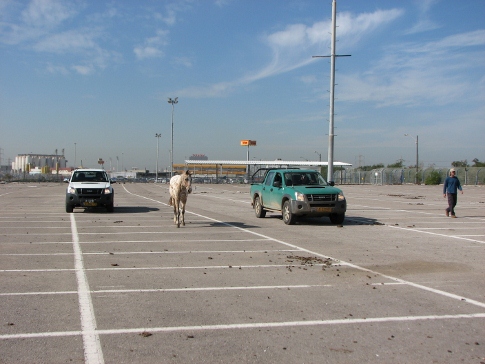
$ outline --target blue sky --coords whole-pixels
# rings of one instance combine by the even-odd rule
[[[330,60],[311,56],[330,54],[331,0],[180,0],[172,1],[124,0],[110,1],[0,0],[0,143],[3,164],[22,153],[52,154],[63,149],[70,165],[83,161],[84,166],[96,167],[98,158],[102,158],[114,167],[155,169],[157,140],[155,134],[160,132],[160,167],[169,166],[171,142],[171,107],[166,98],[180,98],[174,113],[174,163],[180,163],[193,154],[205,154],[211,159],[246,159],[247,148],[239,146],[242,139],[257,140],[257,147],[250,147],[250,158],[269,160],[278,158],[294,160],[327,160],[330,75]],[[335,114],[335,160],[358,164],[392,163],[402,158],[407,166],[415,164],[415,137],[419,135],[419,154],[422,165],[450,166],[451,161],[485,159],[485,0],[423,0],[415,1],[337,0],[337,54],[352,54],[337,60]]]

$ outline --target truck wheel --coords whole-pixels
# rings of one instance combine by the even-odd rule
[[[285,224],[290,225],[294,224],[296,220],[296,216],[293,214],[292,214],[290,206],[290,202],[288,200],[284,202],[282,211],[283,221]]]
[[[345,214],[343,213],[341,214],[332,214],[329,216],[331,223],[336,224],[342,224],[345,218]]]
[[[113,203],[106,206],[107,212],[111,212],[110,213],[114,211],[114,204]]]
[[[257,218],[264,218],[266,214],[266,212],[263,208],[260,197],[258,196],[256,196],[254,200],[254,206],[255,214]]]
[[[73,206],[69,204],[66,204],[66,208],[65,208],[67,213],[72,213],[73,211]]]

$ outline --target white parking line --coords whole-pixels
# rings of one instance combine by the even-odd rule
[[[128,329],[119,329],[97,330],[98,335],[129,334],[139,334],[143,332],[148,332],[152,333],[163,332],[200,331],[265,328],[296,327],[353,324],[365,324],[395,322],[411,322],[437,320],[470,319],[485,318],[485,313],[477,313],[475,314],[439,315],[417,316],[406,316],[388,317],[366,318],[338,319],[332,320],[318,320],[298,321],[276,322],[245,323],[239,324],[203,325],[166,327],[144,327]],[[0,335],[0,339],[18,339],[48,337],[60,337],[82,335],[81,331],[69,331],[65,332],[50,332],[14,334]]]
[[[85,268],[84,271],[127,271],[150,270],[191,270],[222,269],[234,269],[267,268],[278,268],[292,266],[299,266],[301,265],[286,263],[288,264],[278,264],[256,265],[225,265],[203,266],[178,266],[156,267],[125,267],[115,266],[103,268]],[[0,273],[29,272],[64,272],[75,271],[75,269],[65,268],[55,268],[53,269],[12,269],[0,270]],[[316,267],[323,266],[327,267],[327,264],[320,264],[312,263],[312,266]],[[334,265],[340,266],[351,265],[347,263],[339,262]],[[300,249],[299,252],[305,251]],[[321,256],[323,255],[317,254]]]
[[[485,309],[485,303],[460,296],[444,291],[439,290],[395,277],[387,275],[347,262],[306,249],[256,232],[254,232],[246,228],[244,228],[206,216],[188,211],[185,212],[224,225],[232,227],[238,230],[246,232],[284,245],[317,256],[327,259],[332,259],[342,265],[344,265],[389,279],[396,282],[403,283],[416,288],[434,293],[442,296],[469,303]],[[395,226],[385,225],[391,227],[409,231],[413,231],[451,238],[459,239],[481,243],[485,243],[482,241],[439,234],[407,228],[402,228]],[[159,203],[162,202],[129,192],[125,187],[126,192],[132,195],[136,196]],[[398,211],[412,213],[408,210],[400,210]],[[423,212],[423,214],[432,215],[432,213]],[[389,210],[387,207],[381,210]],[[368,206],[360,206],[363,207],[368,208]]]
[[[84,355],[85,363],[90,364],[104,364],[104,359],[100,342],[99,335],[96,331],[96,321],[94,313],[88,281],[85,272],[82,252],[80,247],[79,240],[75,218],[75,214],[70,214],[72,234],[73,246],[75,257],[75,267],[78,290],[79,305],[84,349]]]
[[[165,292],[184,292],[207,291],[219,291],[238,290],[281,289],[294,289],[305,288],[328,287],[332,287],[332,285],[284,285],[278,286],[272,285],[274,286],[255,286],[223,287],[211,287],[189,288],[188,287],[180,288],[162,289],[164,288],[154,289],[103,289],[90,291],[93,294],[104,293],[142,293]],[[56,291],[44,292],[41,291],[37,292],[27,292],[5,293],[0,293],[0,296],[20,296],[43,295],[54,295],[77,294],[77,291]]]
[[[206,250],[198,251],[200,250],[182,251],[116,251],[116,253],[104,251],[94,252],[86,252],[82,255],[127,255],[150,254],[205,254],[212,253],[210,254],[229,253],[247,253],[290,252],[295,252],[300,251],[295,249],[277,249],[275,250],[269,249],[265,250],[225,250],[221,251],[213,250]],[[61,256],[72,255],[75,253],[7,253],[3,254],[0,254],[0,256]],[[258,241],[266,241],[266,239],[258,239]],[[238,242],[241,240],[237,240]]]
[[[396,226],[390,225],[386,225],[386,226],[391,228],[410,231],[414,231],[420,233],[438,236],[443,237],[469,241],[481,244],[485,244],[485,242],[479,240],[466,238],[459,235],[449,235],[436,233],[419,229],[413,228],[407,228]]]

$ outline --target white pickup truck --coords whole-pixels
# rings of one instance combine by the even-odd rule
[[[114,211],[114,190],[111,186],[112,182],[104,169],[78,169],[72,172],[66,192],[66,212],[71,213],[75,207],[89,208],[90,207],[105,207],[109,213]]]

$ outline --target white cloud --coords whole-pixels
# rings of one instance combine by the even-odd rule
[[[446,37],[437,41],[420,44],[409,43],[394,46],[389,48],[381,59],[369,70],[364,74],[339,75],[339,88],[345,92],[339,93],[339,100],[356,101],[370,101],[381,107],[395,105],[415,106],[420,105],[445,105],[456,102],[460,99],[483,99],[483,90],[476,84],[478,80],[474,78],[472,70],[481,66],[476,60],[485,58],[482,50],[475,54],[474,46],[485,44],[485,30],[480,30],[467,33],[458,34]],[[460,52],[456,52],[456,47],[460,47]]]
[[[76,65],[72,66],[73,71],[74,70],[78,73],[82,75],[89,75],[93,73],[94,73],[94,69],[92,66],[80,65]]]
[[[269,77],[302,67],[314,61],[311,56],[320,54],[323,49],[327,49],[330,43],[331,21],[317,22],[310,26],[303,24],[290,24],[284,29],[262,37],[263,42],[269,46],[272,51],[272,58],[266,66],[237,80],[219,83],[211,86],[190,88],[181,91],[196,97],[205,97],[221,95],[238,86],[248,84]],[[373,13],[366,13],[355,16],[349,13],[339,13],[337,18],[338,30],[338,38],[341,43],[354,44],[370,32],[391,22],[403,14],[403,10],[397,9],[379,10]]]
[[[174,64],[181,65],[187,68],[191,68],[193,64],[192,60],[188,57],[174,57],[173,62]]]
[[[45,52],[58,53],[77,52],[89,49],[94,49],[98,47],[95,41],[97,34],[96,32],[83,30],[73,30],[51,35],[44,38],[36,43],[33,48],[37,51]]]
[[[48,64],[46,68],[46,71],[51,74],[60,74],[65,75],[69,74],[69,72],[64,66],[60,66],[49,64]]]
[[[142,60],[148,58],[159,58],[163,56],[164,54],[162,51],[154,47],[148,46],[138,46],[134,48],[134,52],[136,56],[139,60]]]
[[[18,19],[9,21],[7,20],[0,22],[0,42],[11,45],[15,45],[30,41],[34,41],[48,34],[58,28],[62,23],[76,15],[78,11],[74,2],[65,2],[50,0],[33,0],[26,9],[22,11]],[[16,7],[16,2],[4,2],[1,8],[5,19],[14,18]]]
[[[142,60],[148,58],[159,58],[164,56],[164,52],[160,49],[168,44],[168,40],[169,30],[157,30],[156,35],[152,37],[146,39],[143,45],[136,46],[134,49],[134,52],[138,60]]]
[[[414,34],[436,29],[440,28],[440,25],[437,24],[429,19],[428,14],[429,11],[434,4],[437,3],[437,0],[420,0],[416,2],[418,9],[419,14],[417,23],[415,24],[409,29],[404,34]]]
[[[22,18],[25,24],[35,27],[40,27],[53,28],[72,16],[76,13],[72,8],[69,8],[70,2],[55,0],[34,0],[29,4],[28,8],[23,11]]]

